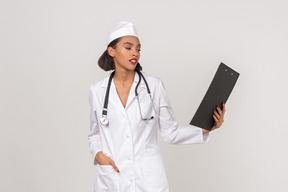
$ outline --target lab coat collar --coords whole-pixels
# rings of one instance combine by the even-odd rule
[[[109,78],[112,72],[110,72],[108,76],[104,79],[101,85],[101,88],[106,88],[108,84]],[[144,82],[143,78],[142,78],[140,83],[138,89],[141,88],[146,88],[145,82]],[[137,84],[139,80],[139,76],[136,72],[134,78],[134,82],[137,86]],[[143,73],[142,74],[145,76]]]

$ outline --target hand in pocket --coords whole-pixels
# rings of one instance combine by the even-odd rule
[[[115,171],[119,173],[119,170],[115,164],[115,162],[109,157],[105,155],[104,155],[102,151],[99,151],[96,156],[95,159],[100,165],[111,165],[113,167]]]

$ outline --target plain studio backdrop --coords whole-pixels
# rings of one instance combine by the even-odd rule
[[[243,0],[235,1],[227,0],[128,1],[64,0],[25,0],[0,1],[0,87],[1,91],[0,98],[0,156],[0,191],[11,192],[21,191],[30,192],[84,192],[92,191],[96,169],[93,165],[93,158],[88,148],[89,112],[88,92],[90,85],[106,77],[108,73],[101,70],[96,62],[106,48],[107,34],[118,21],[132,21],[135,25],[140,37],[142,49],[140,62],[145,72],[158,77],[163,81],[178,123],[183,126],[188,125],[199,105],[221,61],[240,72],[240,77],[227,103],[227,111],[224,124],[220,129],[212,132],[209,143],[202,145],[176,145],[166,144],[159,136],[159,142],[167,173],[171,192],[211,191],[224,192],[272,192],[287,192],[288,132],[287,110],[288,86],[287,68],[288,62],[288,3],[284,0]]]

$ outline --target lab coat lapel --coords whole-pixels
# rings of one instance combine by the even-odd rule
[[[119,97],[117,92],[116,87],[113,80],[112,80],[111,84],[110,95],[111,95],[109,99],[110,100],[111,98],[111,102],[114,103],[118,110],[126,116],[125,108],[124,107]]]
[[[108,104],[109,106],[109,102],[110,102],[114,103],[118,110],[126,116],[126,112],[125,109],[127,108],[128,108],[130,104],[134,101],[136,97],[135,93],[135,89],[139,80],[139,76],[136,72],[134,78],[134,82],[132,85],[130,89],[129,94],[125,108],[124,107],[118,95],[113,79],[112,80],[110,90],[110,92]],[[145,83],[143,79],[141,79],[141,81],[139,85],[137,90],[138,94],[143,91],[146,87]],[[104,89],[106,88],[107,90],[107,86],[111,73],[106,77],[102,83],[101,87]],[[106,89],[105,92],[106,94]]]
[[[109,92],[108,105],[108,111],[112,109],[110,108],[109,110],[109,105],[114,104],[112,105],[116,106],[117,110],[125,115],[125,110],[121,102],[119,97],[118,96],[115,85],[113,79],[112,79],[110,88]],[[102,88],[105,96],[107,89],[110,76],[112,72],[109,73],[109,74],[104,80],[101,85]],[[104,105],[104,99],[103,101],[103,107]]]
[[[132,86],[131,87],[127,101],[126,106],[126,108],[128,108],[130,104],[131,103],[135,100],[133,99],[136,99],[135,89],[136,89],[137,84],[139,80],[139,76],[136,72],[135,74],[134,78],[134,82]],[[141,79],[141,81],[138,87],[137,92],[138,94],[146,88],[145,84],[143,79]]]

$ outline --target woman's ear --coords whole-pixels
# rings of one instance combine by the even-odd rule
[[[107,50],[108,54],[112,57],[116,56],[115,55],[115,49],[111,48],[113,47],[108,47]]]

